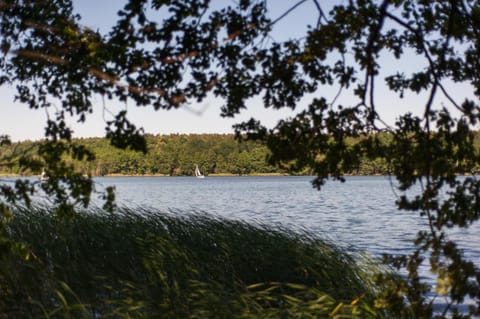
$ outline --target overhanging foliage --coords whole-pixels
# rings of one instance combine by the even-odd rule
[[[209,0],[187,1],[128,0],[119,14],[116,24],[108,34],[103,34],[80,25],[69,0],[38,1],[26,0],[1,0],[0,5],[1,84],[14,84],[17,88],[17,99],[33,108],[47,108],[51,117],[46,124],[47,143],[39,150],[40,161],[26,161],[22,165],[37,168],[44,164],[51,178],[44,190],[56,198],[58,210],[70,212],[76,202],[88,205],[91,183],[61,159],[66,154],[77,159],[90,159],[90,152],[71,143],[72,133],[64,120],[69,113],[84,122],[93,108],[92,97],[97,94],[107,99],[130,100],[139,106],[150,105],[157,110],[180,107],[189,101],[200,102],[210,93],[225,100],[220,112],[224,116],[234,116],[244,108],[251,97],[260,97],[265,107],[294,109],[307,98],[305,108],[270,130],[254,119],[236,126],[239,136],[266,141],[271,153],[270,162],[294,162],[297,169],[312,167],[317,177],[314,183],[318,188],[331,176],[340,180],[345,167],[357,164],[362,157],[381,157],[388,161],[403,190],[420,183],[423,193],[398,200],[399,208],[414,211],[427,218],[429,227],[418,235],[415,254],[391,260],[394,264],[410,271],[402,283],[386,284],[386,301],[377,305],[396,307],[400,317],[432,317],[431,293],[448,296],[449,304],[438,316],[480,316],[480,275],[478,266],[465,259],[456,244],[448,239],[445,230],[450,227],[465,227],[478,220],[480,212],[480,182],[474,175],[459,179],[455,175],[459,170],[467,172],[479,163],[479,153],[473,146],[473,131],[478,127],[480,86],[480,4],[476,1],[351,0],[339,3],[327,14],[324,1],[312,0],[317,10],[318,23],[306,32],[305,37],[283,41],[264,42],[278,21],[269,18],[267,2],[242,0],[224,8],[213,7]],[[143,131],[128,121],[127,114],[122,110],[106,123],[106,135],[114,146],[145,151]],[[380,83],[401,98],[408,94],[420,94],[425,101],[412,106],[411,113],[401,114],[393,125],[385,122],[380,110],[391,106],[377,104]],[[36,190],[30,183],[19,182],[15,187],[2,186],[2,213],[9,219],[8,204]],[[424,285],[417,274],[421,261],[428,262],[439,283],[437,291]],[[345,103],[336,98],[330,101],[322,93],[323,89],[349,93],[355,98]],[[452,306],[463,301],[470,297],[475,303],[469,314],[458,315]],[[470,87],[471,96],[458,96],[447,88],[453,83]],[[375,132],[389,132],[393,141],[387,145],[376,139]],[[386,68],[382,59],[390,56],[398,67]],[[412,71],[407,65],[413,56],[421,67]],[[362,143],[352,146],[345,142],[350,138],[361,138]],[[161,20],[151,19],[150,12],[164,13]],[[292,2],[292,9],[308,1]],[[52,107],[57,101],[60,106],[53,112]]]

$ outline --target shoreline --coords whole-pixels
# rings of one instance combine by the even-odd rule
[[[272,177],[293,176],[291,177],[300,176],[308,176],[315,177],[315,175],[305,174],[298,174],[276,173],[261,173],[245,174],[223,173],[215,173],[211,174],[205,175],[205,177]],[[115,173],[117,174],[96,175],[92,175],[91,178],[102,177],[196,177],[193,175],[178,175],[156,174],[125,174]],[[12,174],[0,173],[0,178],[40,178],[40,175],[28,175]],[[355,174],[344,174],[345,177],[352,176],[388,176],[390,175],[378,174],[371,174],[367,175]],[[86,177],[88,176],[84,175]]]
[[[300,176],[307,176],[314,177],[317,175],[303,174],[298,174],[276,173],[262,173],[244,174],[222,173],[215,173],[211,174],[205,175],[205,177],[272,177],[293,176],[291,177]],[[96,175],[92,175],[91,178],[104,177],[196,177],[193,175],[178,175],[156,174],[125,174],[115,173],[117,174]],[[0,173],[0,178],[40,178],[42,175],[26,175],[14,174]],[[370,176],[385,176],[396,177],[392,175],[380,174],[343,174],[344,177],[363,176],[363,177]],[[457,176],[472,176],[475,174],[457,174]],[[88,175],[83,175],[86,177]]]
[[[205,175],[205,177],[244,177],[253,176],[251,177],[260,176],[273,176],[271,177],[278,176],[311,176],[309,175],[296,175],[280,173],[264,173],[244,174],[222,173],[214,173],[212,174]],[[101,176],[91,176],[94,177],[196,177],[192,175],[178,175],[156,174],[136,174],[138,175],[132,174],[109,174]]]
[[[282,173],[262,173],[244,174],[222,173],[215,173],[211,174],[205,175],[207,177],[240,177],[245,176],[243,177],[252,176],[311,176],[309,175],[298,175]],[[193,175],[178,175],[156,174],[125,174],[115,173],[117,174],[96,175],[92,175],[92,177],[196,177]],[[0,178],[29,177],[27,178],[34,177],[40,177],[40,175],[28,175],[12,174],[0,173]]]

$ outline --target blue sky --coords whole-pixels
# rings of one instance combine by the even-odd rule
[[[155,134],[186,133],[232,133],[232,124],[254,117],[259,119],[270,127],[274,126],[278,119],[294,115],[292,111],[287,109],[276,111],[264,109],[259,101],[253,100],[249,102],[249,108],[233,119],[227,119],[219,117],[221,101],[211,98],[199,104],[192,104],[179,109],[167,111],[163,110],[155,111],[148,107],[137,108],[132,102],[125,104],[112,101],[107,101],[105,106],[112,110],[116,110],[127,107],[130,119],[138,126],[144,127],[145,132]],[[19,103],[13,103],[14,91],[12,87],[0,87],[0,134],[9,134],[14,141],[31,139],[35,140],[43,137],[46,118],[45,110],[29,110],[27,106]],[[122,7],[124,1],[100,0],[74,0],[75,9],[82,17],[82,24],[96,30],[107,32],[116,19],[116,14]],[[316,20],[316,10],[312,1],[307,1],[299,7],[276,25],[274,37],[277,40],[301,36],[306,29],[307,24],[314,24]],[[415,112],[421,110],[419,106],[426,97],[409,94],[402,101],[394,94],[380,87],[377,97],[377,104],[382,105],[380,112],[389,123],[393,123],[396,116],[407,111]],[[82,137],[103,136],[105,125],[102,115],[103,100],[99,95],[93,98],[96,112],[88,117],[85,124],[76,124],[75,119],[71,121],[75,137]],[[407,64],[398,65],[397,61],[386,58],[383,63],[386,70],[405,69],[413,71],[422,67],[420,60],[413,55]],[[285,0],[271,1],[271,17],[276,18],[292,6],[297,1]],[[457,96],[463,101],[463,96],[471,96],[471,89],[466,85],[457,85],[452,87]],[[345,92],[342,96],[340,101],[349,105],[353,98],[350,93]],[[332,99],[336,92],[331,89],[322,89],[320,94]],[[217,0],[218,3],[233,2],[229,0]],[[191,110],[202,110],[200,115]],[[439,99],[438,104],[443,104]]]

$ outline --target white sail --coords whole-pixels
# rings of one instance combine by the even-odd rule
[[[49,180],[49,178],[45,171],[45,169],[43,169],[41,174],[40,181],[45,182]]]
[[[197,164],[196,166],[195,164],[195,176],[198,178],[204,178],[204,176],[200,171]]]

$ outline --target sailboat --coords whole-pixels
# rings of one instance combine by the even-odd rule
[[[198,178],[203,178],[205,177],[200,171],[197,164],[196,166],[195,164],[195,176]]]
[[[41,174],[40,179],[41,182],[45,182],[49,180],[49,178],[45,171],[45,169],[43,169]]]

